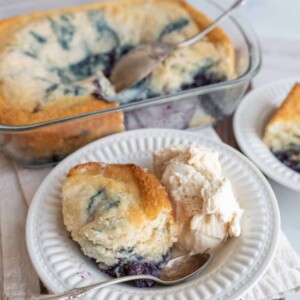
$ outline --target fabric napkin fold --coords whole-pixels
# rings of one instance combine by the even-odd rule
[[[287,239],[284,233],[282,231],[280,234],[277,250],[274,258],[270,266],[267,271],[259,282],[255,285],[253,289],[249,291],[243,300],[269,300],[278,299],[283,297],[289,292],[293,292],[300,291],[300,258],[293,249]]]
[[[31,264],[27,253],[25,241],[25,228],[27,212],[28,208],[37,189],[52,168],[40,169],[26,169],[7,158],[0,151],[0,183],[2,187],[0,207],[0,288],[2,292],[2,299],[25,299],[25,295],[37,294],[40,290],[39,281],[37,276]],[[283,297],[287,292],[300,291],[300,259],[292,248],[284,234],[281,232],[278,248],[274,259],[268,270],[259,282],[241,299],[246,300],[260,300],[277,299]],[[209,128],[196,133],[215,140],[220,140],[213,129]]]
[[[0,151],[0,184],[1,188],[0,197],[0,283],[1,299],[10,300],[14,300],[25,299],[25,295],[36,294],[40,294],[39,280],[32,266],[27,253],[25,238],[25,230],[28,207],[20,187],[20,183],[12,162],[8,159]]]

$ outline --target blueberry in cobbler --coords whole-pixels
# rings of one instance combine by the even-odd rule
[[[151,275],[155,277],[160,278],[160,271],[166,264],[170,258],[170,252],[163,256],[161,261],[157,262],[145,262],[140,256],[136,260],[128,261],[124,260],[120,260],[116,265],[108,267],[99,265],[100,269],[107,274],[113,277],[118,277],[138,275]],[[144,280],[135,280],[135,286],[140,288],[151,287],[155,285],[155,281],[146,279]]]
[[[274,155],[284,164],[295,171],[300,173],[300,149],[290,149],[290,150],[279,152],[274,152]]]

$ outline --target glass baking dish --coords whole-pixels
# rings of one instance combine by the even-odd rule
[[[223,22],[221,26],[229,37],[234,46],[236,53],[236,79],[191,89],[173,94],[121,105],[110,109],[95,111],[63,118],[22,126],[14,126],[0,123],[0,144],[2,151],[24,165],[30,167],[40,167],[55,164],[73,151],[86,144],[105,135],[120,131],[151,127],[184,129],[195,126],[200,127],[208,126],[220,120],[233,112],[248,87],[251,80],[259,71],[261,64],[261,52],[258,40],[251,28],[240,14],[235,13],[235,15]],[[0,1],[1,8],[0,17],[1,18],[37,11],[81,4],[91,1],[75,1],[67,0],[63,2],[59,1],[25,1],[4,2]],[[198,1],[188,0],[187,2],[214,19],[224,10],[216,3],[211,1]],[[110,128],[111,120],[124,118],[124,128]]]

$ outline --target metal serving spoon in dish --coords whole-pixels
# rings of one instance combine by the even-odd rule
[[[203,270],[208,264],[213,254],[203,253],[205,254],[198,254],[189,256],[181,256],[170,260],[160,273],[160,279],[155,277],[151,275],[142,275],[126,276],[87,286],[88,287],[75,288],[66,292],[58,294],[46,295],[38,295],[27,298],[29,300],[41,300],[45,299],[50,300],[61,300],[74,299],[83,296],[92,291],[111,285],[123,282],[144,279],[152,280],[160,284],[165,285],[174,285],[186,280],[192,276],[198,273]]]
[[[212,23],[197,35],[185,41],[175,44],[171,44],[160,42],[156,42],[152,44],[144,44],[137,47],[121,58],[116,64],[112,71],[110,78],[110,80],[115,87],[117,92],[130,87],[136,84],[147,76],[163,61],[175,50],[183,47],[190,46],[202,38],[233,12],[237,8],[241,5],[246,3],[247,0],[237,0],[232,6],[221,15]]]

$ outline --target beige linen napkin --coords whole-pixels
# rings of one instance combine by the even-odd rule
[[[20,188],[20,184],[12,162],[8,159],[0,151],[0,185],[1,189],[0,194],[0,283],[1,299],[9,300],[7,299],[16,300],[23,299],[27,295],[40,292],[39,281],[37,276],[31,264],[27,253],[25,239],[25,227],[28,208],[25,198]]]
[[[277,299],[281,298],[285,296],[287,292],[293,292],[300,291],[300,259],[291,246],[283,232],[281,232],[280,235],[278,246],[275,256],[269,268],[260,281],[255,285],[253,289],[249,291],[243,300],[270,300]],[[300,300],[300,293],[299,298]]]
[[[0,152],[0,184],[2,188],[0,206],[0,235],[1,239],[0,248],[0,289],[2,286],[3,299],[23,299],[28,295],[39,292],[39,281],[30,263],[25,244],[25,222],[28,208],[37,189],[52,168],[32,170],[23,168],[22,166],[12,162]],[[265,275],[243,299],[246,300],[256,300],[277,299],[285,295],[287,292],[300,290],[300,259],[290,245],[283,233],[281,233],[280,240],[275,258]],[[196,133],[216,140],[220,140],[213,129],[206,129]]]

